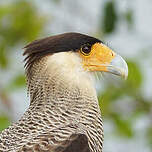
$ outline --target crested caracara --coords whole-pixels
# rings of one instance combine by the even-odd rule
[[[128,74],[128,70],[126,62],[117,54],[109,48],[100,40],[90,36],[78,33],[66,33],[64,34],[49,37],[35,41],[25,46],[25,50],[24,55],[26,55],[25,62],[25,67],[27,79],[28,91],[30,95],[30,105],[28,109],[17,123],[12,124],[9,128],[4,130],[0,135],[0,152],[102,152],[103,142],[103,125],[96,92],[93,84],[92,73],[97,72],[95,71],[107,72],[121,76],[126,78]]]

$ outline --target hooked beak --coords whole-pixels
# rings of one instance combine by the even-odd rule
[[[116,54],[114,58],[112,60],[108,66],[107,64],[107,72],[120,76],[124,78],[125,79],[127,79],[128,75],[128,67],[126,62],[125,61],[120,55]]]

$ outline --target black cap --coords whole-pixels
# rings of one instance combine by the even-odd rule
[[[75,51],[75,52],[79,50],[84,44],[88,44],[92,45],[98,42],[100,43],[101,42],[100,40],[90,36],[78,33],[66,33],[58,35],[48,37],[43,39],[37,40],[34,41],[26,46],[25,47],[25,53],[24,51],[23,55],[27,55],[27,57],[25,59],[26,62],[25,67],[29,67],[34,61],[43,57],[47,55],[60,52]]]

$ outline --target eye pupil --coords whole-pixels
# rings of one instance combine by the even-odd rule
[[[82,47],[82,52],[86,54],[89,54],[91,50],[91,47],[88,45],[86,45]]]
[[[84,52],[87,53],[89,52],[89,49],[86,45],[83,49]]]

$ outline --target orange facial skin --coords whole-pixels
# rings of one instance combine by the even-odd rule
[[[95,43],[91,48],[91,50],[89,54],[80,53],[82,52],[80,50],[79,52],[80,56],[81,56],[84,69],[88,70],[89,71],[102,71],[106,72],[108,71],[107,66],[111,63],[112,59],[116,56],[116,53],[114,52],[109,48],[105,45],[101,43]]]

